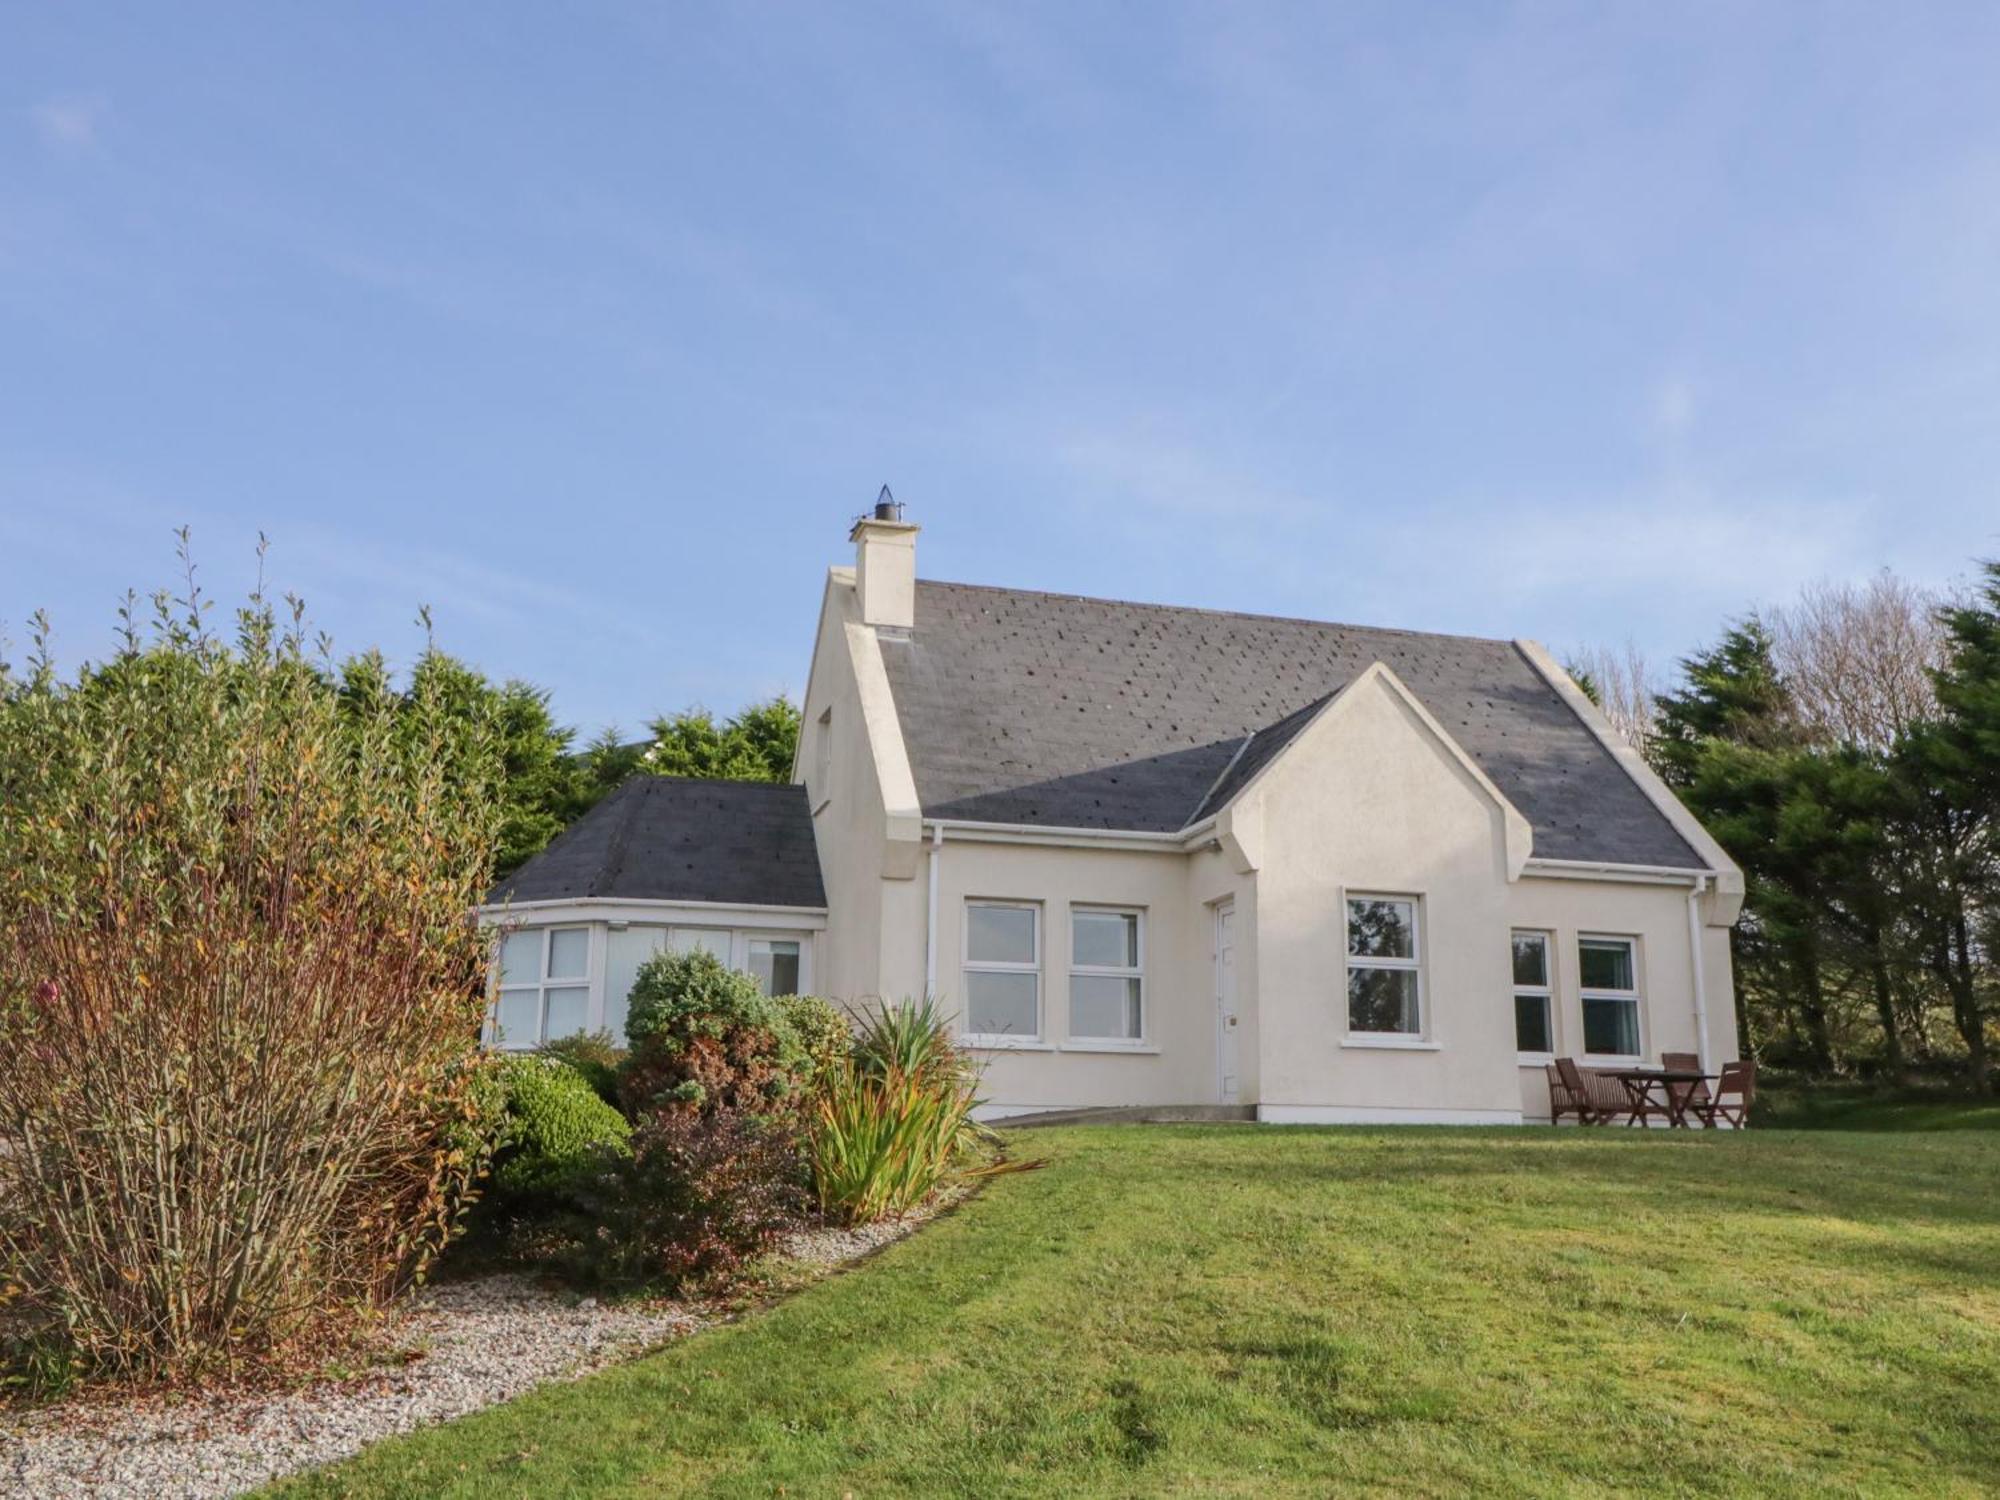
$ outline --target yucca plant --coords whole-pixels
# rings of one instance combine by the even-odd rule
[[[978,1102],[976,1071],[951,1042],[948,1020],[932,1000],[882,1007],[858,1032],[852,1054],[828,1069],[807,1115],[804,1144],[822,1212],[853,1224],[910,1212],[931,1198],[948,1179],[966,1172],[987,1132],[972,1117]]]

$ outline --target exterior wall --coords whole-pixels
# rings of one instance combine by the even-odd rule
[[[1642,1057],[1656,1065],[1664,1051],[1698,1051],[1693,998],[1693,955],[1687,915],[1689,888],[1685,885],[1539,878],[1529,874],[1510,890],[1510,926],[1550,932],[1555,1055],[1575,1057],[1583,1067],[1598,1065],[1584,1050],[1577,943],[1580,934],[1635,938]],[[1738,1056],[1727,928],[1702,927],[1710,1067]],[[1520,1106],[1527,1118],[1546,1121],[1551,1115],[1544,1057],[1523,1058],[1519,1070]],[[1512,1015],[1510,990],[1497,1002]]]
[[[857,619],[851,571],[836,569],[829,578],[802,716],[803,734],[793,780],[807,784],[828,908],[827,930],[822,941],[819,993],[851,1004],[883,993],[881,951],[892,925],[883,919],[886,809],[859,694],[847,627]],[[831,739],[822,776],[819,737],[830,728]],[[831,709],[831,725],[822,727],[821,716]]]
[[[984,1093],[991,1113],[1092,1106],[1214,1102],[1218,1093],[1211,901],[1238,892],[1238,881],[1218,857],[995,843],[946,838],[939,864],[939,999],[955,1013],[962,997],[966,901],[981,898],[1034,903],[1041,914],[1040,1035],[1031,1041],[974,1049],[985,1070]],[[1119,906],[1143,912],[1143,1044],[1074,1039],[1069,1026],[1070,907]],[[1242,934],[1247,905],[1239,904],[1238,929]]]
[[[1448,1119],[1500,1123],[1520,1118],[1509,985],[1505,808],[1387,681],[1359,679],[1244,793],[1244,813],[1257,823],[1256,1038],[1260,1116],[1273,1119]],[[1350,1035],[1347,1026],[1345,904],[1349,893],[1414,896],[1420,904],[1421,1037],[1408,1042]]]

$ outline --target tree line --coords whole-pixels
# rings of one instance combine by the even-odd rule
[[[1929,591],[1886,573],[1863,585],[1818,584],[1787,606],[1747,615],[1682,662],[1670,683],[1656,683],[1639,652],[1595,649],[1570,664],[1578,682],[1744,869],[1748,894],[1734,938],[1740,1038],[1747,1055],[1817,1075],[1853,1073],[1907,1081],[1918,1075],[1955,1074],[1983,1093],[1993,1089],[1992,1053],[2000,1020],[2000,563],[1983,564],[1973,586],[1953,596]]]

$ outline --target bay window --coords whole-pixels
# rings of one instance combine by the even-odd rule
[[[511,1049],[526,1049],[587,1030],[590,1004],[590,930],[586,927],[523,928],[506,933],[501,940],[499,985],[494,1027],[498,1044]]]

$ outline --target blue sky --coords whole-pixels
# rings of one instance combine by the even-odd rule
[[[885,479],[919,522],[925,576],[1579,644],[1631,640],[1662,661],[1805,581],[1892,568],[1941,583],[2000,546],[2000,7],[1727,5],[373,6],[56,6],[0,3],[0,616],[17,656],[28,610],[48,607],[65,661],[104,650],[119,593],[172,581],[172,527],[190,524],[208,584],[225,597],[247,585],[256,532],[272,537],[270,570],[347,649],[376,643],[407,661],[426,602],[449,649],[553,689],[558,712],[585,729],[802,687],[823,569]]]

